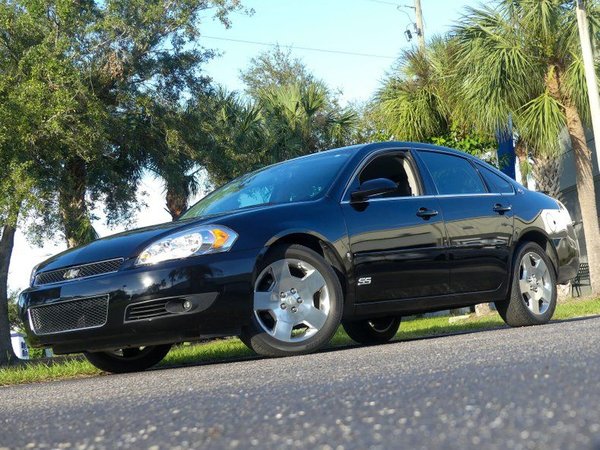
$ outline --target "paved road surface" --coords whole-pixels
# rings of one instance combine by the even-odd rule
[[[506,329],[324,352],[304,357],[256,360],[161,370],[6,388],[0,388],[0,448],[161,448],[409,448],[523,448],[600,448],[600,318],[591,318],[522,329]]]

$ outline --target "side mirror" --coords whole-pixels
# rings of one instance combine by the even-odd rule
[[[360,185],[359,189],[351,194],[351,201],[362,201],[372,197],[396,191],[398,188],[397,184],[391,180],[386,178],[379,178],[366,181]]]

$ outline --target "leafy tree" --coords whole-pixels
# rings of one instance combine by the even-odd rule
[[[586,143],[584,123],[589,123],[589,109],[573,2],[558,0],[497,0],[490,6],[470,8],[453,31],[458,43],[460,92],[466,104],[470,105],[473,117],[490,128],[498,125],[510,112],[523,139],[537,154],[548,155],[550,160],[555,159],[559,145],[559,133],[566,127],[575,158],[579,207],[582,215],[593,293],[600,293],[600,232],[590,150]],[[588,4],[592,23],[598,23],[599,12],[596,3]]]
[[[145,118],[148,99],[165,99],[174,105],[187,93],[204,89],[208,81],[199,70],[201,64],[215,54],[196,45],[200,35],[201,15],[209,10],[227,26],[229,12],[240,9],[239,0],[109,0],[104,2],[59,0],[20,0],[0,3],[0,164],[10,172],[0,180],[0,313],[0,365],[11,358],[6,309],[6,279],[18,215],[31,217],[33,225],[29,231],[38,238],[53,237],[59,229],[70,247],[96,238],[91,212],[96,205],[103,204],[109,222],[127,220],[134,210],[137,181],[149,150],[139,147],[140,132],[147,129],[134,126]]]
[[[273,50],[263,52],[251,59],[249,67],[241,72],[240,77],[244,83],[246,93],[251,97],[256,99],[260,97],[260,91],[274,87],[298,84],[301,85],[307,85],[317,81],[313,75],[301,60],[292,56],[291,50],[285,50],[277,45]]]

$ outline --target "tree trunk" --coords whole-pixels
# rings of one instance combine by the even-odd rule
[[[519,139],[516,144],[515,149],[515,153],[518,158],[521,177],[521,180],[517,180],[526,188],[528,187],[528,183],[527,176],[529,172],[529,167],[527,147],[523,140]]]
[[[8,313],[8,293],[7,282],[9,266],[13,248],[16,229],[16,225],[4,225],[0,239],[0,366],[14,363],[19,361],[13,351],[10,333],[10,327]]]
[[[567,126],[575,158],[577,189],[578,200],[581,212],[590,274],[590,281],[593,294],[600,294],[600,227],[598,218],[595,188],[592,170],[591,152],[587,145],[584,128],[579,114],[572,102],[567,102],[565,108]]]
[[[560,175],[562,167],[561,160],[559,155],[539,155],[534,158],[535,163],[532,168],[533,175],[535,179],[538,191],[542,191],[559,200],[562,200],[562,194],[560,190]]]
[[[98,237],[98,236],[91,222],[85,198],[87,185],[87,172],[85,161],[78,157],[74,157],[66,162],[59,193],[59,205],[65,237],[69,248],[84,244],[90,242]]]
[[[187,208],[188,196],[186,192],[182,192],[182,190],[171,184],[167,183],[166,201],[167,211],[171,214],[172,220],[176,220],[185,212]]]
[[[546,84],[551,95],[563,105],[567,127],[575,159],[577,192],[578,200],[582,218],[590,277],[591,290],[593,294],[600,294],[600,227],[598,217],[595,189],[592,170],[591,152],[587,145],[584,127],[577,108],[572,99],[562,88],[564,70],[557,66],[549,66],[546,78]]]

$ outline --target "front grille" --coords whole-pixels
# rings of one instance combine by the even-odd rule
[[[35,307],[28,309],[31,328],[36,335],[44,335],[100,327],[106,324],[108,315],[108,306],[109,300],[108,295],[73,300]]]
[[[34,285],[43,285],[47,284],[74,280],[108,273],[115,272],[119,269],[123,261],[123,258],[117,258],[98,262],[75,266],[67,267],[51,271],[40,273],[36,275]]]
[[[161,299],[163,300],[158,300],[135,304],[128,306],[125,315],[125,321],[132,321],[143,320],[165,316],[172,314],[167,310],[167,306],[168,299]]]

